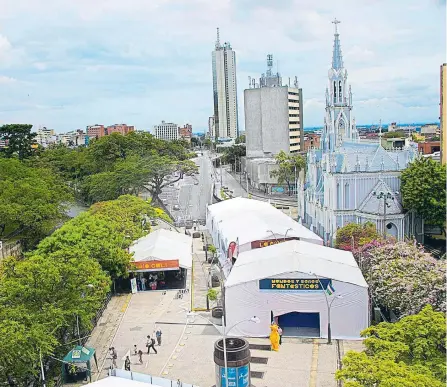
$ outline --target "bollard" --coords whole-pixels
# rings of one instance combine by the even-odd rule
[[[216,387],[249,387],[251,382],[250,375],[250,362],[251,356],[248,341],[242,338],[228,337],[226,339],[227,364],[228,384],[225,378],[225,368],[223,344],[223,339],[220,339],[215,342],[214,349],[215,375],[216,379]]]

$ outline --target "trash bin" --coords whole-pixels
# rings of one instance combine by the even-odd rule
[[[216,377],[216,387],[249,387],[251,382],[250,377],[250,362],[251,356],[248,341],[242,338],[228,337],[226,339],[227,364],[228,384],[226,378],[224,356],[223,339],[220,339],[215,342],[214,349],[215,375]]]

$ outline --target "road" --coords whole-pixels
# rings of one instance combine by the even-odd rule
[[[199,172],[193,176],[187,176],[175,183],[164,188],[160,197],[168,208],[175,221],[181,221],[185,219],[192,220],[205,220],[206,206],[212,203],[212,190],[213,180],[211,176],[213,172],[212,164],[206,153],[192,160],[198,165]]]

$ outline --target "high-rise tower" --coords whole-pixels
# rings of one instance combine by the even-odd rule
[[[332,22],[335,26],[332,65],[328,74],[329,82],[329,86],[326,90],[326,113],[321,141],[321,145],[324,150],[334,150],[338,147],[345,141],[358,141],[358,133],[356,127],[354,118],[352,116],[352,97],[351,88],[347,83],[347,72],[343,64],[343,60],[337,25],[341,22],[336,19]]]
[[[236,74],[236,54],[232,49],[230,43],[226,41],[222,46],[220,42],[219,29],[217,29],[217,37],[215,45],[215,49],[212,53],[213,87],[214,105],[214,116],[215,132],[218,137],[225,138],[237,138],[239,129],[238,124],[237,91]]]

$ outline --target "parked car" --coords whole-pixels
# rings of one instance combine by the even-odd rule
[[[181,209],[180,208],[179,205],[175,205],[174,204],[173,209],[177,211]]]

